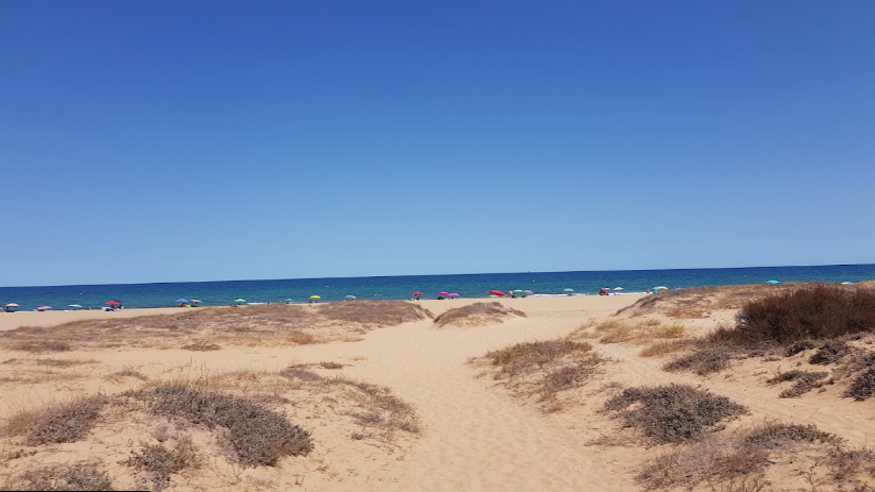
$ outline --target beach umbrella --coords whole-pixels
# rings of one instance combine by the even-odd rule
[[[20,305],[16,303],[9,303],[4,306],[9,308],[16,307],[20,307]]]
[[[525,290],[523,291],[524,295],[533,295],[534,293],[533,291],[529,290]]]
[[[419,296],[423,295],[423,292],[419,291],[412,292],[412,295],[415,296]]]
[[[449,296],[449,293],[445,291],[442,291],[437,294],[440,296]]]
[[[348,295],[344,297],[348,300],[354,301],[358,298],[354,295]]]
[[[77,308],[83,308],[83,306],[78,304],[70,304],[72,305],[68,305],[68,307]]]
[[[764,283],[775,285],[780,284],[781,282],[777,280],[769,280]]]
[[[841,285],[850,285],[854,284],[854,282],[846,281],[845,282],[841,282]]]
[[[612,289],[615,291],[620,291],[625,289],[622,287],[616,287]]]
[[[570,293],[574,292],[574,290],[570,288],[566,288],[562,290],[565,292]]]
[[[117,300],[109,300],[111,301],[107,301],[105,304],[113,306],[116,306],[121,304],[121,302]]]
[[[51,310],[52,308],[51,306],[43,305],[42,306],[38,306],[37,309],[39,311]]]
[[[321,296],[317,295],[312,295],[311,294],[310,299],[315,300],[321,299]]]
[[[288,298],[283,302],[288,303],[290,303],[294,301],[292,300],[294,299]]]
[[[506,295],[504,292],[496,290],[491,290],[487,293],[497,296],[502,297]]]
[[[233,301],[236,304],[245,304],[247,301],[245,299],[239,298]]]
[[[518,294],[523,293],[523,290],[519,289],[516,289],[512,291],[514,294]]]
[[[174,301],[177,303],[182,304],[186,304],[190,302],[194,302],[183,298],[179,298]]]
[[[668,290],[668,287],[664,286],[659,286],[655,288],[658,290]]]
[[[452,297],[459,297],[459,294],[457,293],[450,293],[448,294],[447,295],[447,296]]]

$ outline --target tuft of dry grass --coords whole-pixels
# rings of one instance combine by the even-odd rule
[[[7,481],[0,490],[17,491],[113,491],[112,484],[106,473],[99,470],[95,466],[79,465],[58,465],[26,471],[22,474]]]
[[[795,381],[794,386],[781,392],[779,396],[782,398],[794,398],[806,393],[820,386],[819,381],[829,376],[827,372],[817,372],[798,370],[792,370],[787,372],[781,373],[767,381],[768,384],[777,384],[782,382]]]
[[[714,350],[701,350],[678,358],[664,365],[663,369],[670,372],[689,371],[699,375],[706,375],[721,371],[730,367],[730,362],[732,355],[726,352]]]
[[[153,490],[160,491],[170,487],[172,474],[178,473],[188,468],[195,468],[199,466],[198,456],[191,439],[180,439],[172,449],[161,444],[151,445],[143,445],[138,452],[132,452],[132,456],[123,463],[145,473],[147,479],[153,486]]]
[[[539,403],[545,403],[544,412],[558,412],[563,406],[555,400],[559,393],[581,387],[599,372],[598,367],[605,362],[604,358],[593,352],[591,344],[565,339],[520,343],[507,348],[488,352],[484,357],[492,368],[499,368],[494,374],[495,379],[506,379],[508,388],[525,397],[537,395]]]
[[[52,352],[58,352],[71,351],[71,346],[67,343],[62,341],[40,340],[35,341],[30,341],[14,344],[10,348],[14,350],[39,353]]]
[[[822,345],[816,351],[809,359],[809,363],[817,365],[827,365],[835,363],[851,352],[851,347],[843,340],[828,340]]]
[[[485,355],[486,359],[491,359],[492,365],[501,367],[501,372],[510,374],[529,371],[541,367],[565,356],[578,357],[591,351],[593,346],[584,342],[578,342],[565,339],[520,343],[504,349],[490,351]]]
[[[623,421],[625,426],[641,429],[645,436],[658,443],[680,443],[698,436],[724,419],[747,413],[746,407],[735,403],[725,397],[713,395],[708,392],[684,385],[672,384],[667,386],[628,388],[621,394],[612,398],[605,403],[605,410],[616,412],[618,417]]]
[[[796,454],[799,443],[816,446],[825,444],[832,454],[843,440],[830,433],[821,431],[812,425],[787,424],[775,422],[767,422],[748,431],[726,435],[712,435],[696,440],[685,446],[676,446],[666,453],[646,463],[635,478],[647,489],[693,490],[702,484],[708,484],[711,490],[728,490],[737,491],[770,490],[759,486],[766,484],[762,473],[768,464],[767,460],[777,449]]]
[[[180,383],[163,384],[151,390],[128,392],[127,396],[147,402],[151,413],[170,418],[180,418],[211,429],[220,428],[225,429],[228,442],[236,457],[237,461],[245,466],[275,465],[282,456],[307,455],[314,448],[309,432],[291,423],[284,417],[246,398],[211,391]]]
[[[182,347],[183,350],[204,352],[209,351],[218,351],[223,348],[218,344],[201,341],[190,344],[186,345]]]
[[[451,309],[434,318],[434,325],[440,327],[447,325],[458,326],[480,326],[499,323],[511,317],[527,317],[524,312],[511,308],[505,306],[498,302],[479,302],[470,305]]]
[[[644,357],[661,357],[666,355],[683,351],[690,349],[693,345],[689,340],[664,340],[662,341],[658,341],[646,347],[639,352],[639,356]]]
[[[744,443],[771,448],[779,447],[784,443],[788,441],[833,444],[839,444],[843,440],[835,435],[818,429],[815,425],[790,424],[777,422],[767,422],[751,430],[744,439]]]
[[[81,397],[66,403],[50,405],[40,409],[24,411],[17,414],[8,419],[4,428],[4,434],[16,436],[24,435],[26,444],[33,446],[46,444],[75,442],[85,438],[97,420],[102,410],[109,400],[104,396],[93,396],[89,397]]]
[[[846,394],[858,401],[863,401],[875,395],[875,366],[863,372],[856,377],[848,389]]]

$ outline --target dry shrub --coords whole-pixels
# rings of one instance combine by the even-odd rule
[[[330,361],[324,361],[319,364],[320,367],[324,369],[335,370],[341,369],[345,367],[345,365],[343,364]]]
[[[211,429],[222,428],[226,430],[226,437],[239,462],[246,466],[274,466],[281,457],[307,455],[314,448],[309,432],[291,423],[284,417],[248,399],[195,388],[191,386],[177,383],[160,386],[153,389],[127,393],[127,395],[147,402],[153,414],[170,418],[180,418]]]
[[[736,328],[714,332],[716,338],[744,346],[753,346],[763,343],[777,343],[785,346],[797,341],[811,339],[818,340],[833,339],[852,334],[875,331],[875,291],[822,284],[814,285],[752,301],[744,305],[738,315]]]
[[[28,471],[17,477],[13,478],[6,482],[0,490],[31,491],[113,491],[112,484],[106,473],[98,470],[95,466],[77,465],[58,465]]]
[[[689,371],[699,375],[706,375],[721,371],[730,367],[730,361],[733,357],[727,352],[711,350],[701,350],[681,357],[670,362],[664,365],[663,369],[670,372]]]
[[[222,349],[222,347],[214,343],[200,341],[182,347],[183,350],[204,352],[207,351],[218,351]]]
[[[71,347],[68,343],[60,341],[54,341],[44,340],[42,341],[31,341],[15,344],[10,347],[14,350],[40,353],[49,352],[62,352],[71,350]]]
[[[814,424],[807,425],[782,423],[776,422],[768,422],[755,428],[748,433],[744,440],[745,443],[768,448],[777,448],[789,441],[831,444],[837,444],[843,440],[834,434],[819,430]]]
[[[499,323],[510,317],[527,317],[524,312],[511,308],[505,306],[498,302],[479,302],[463,307],[451,309],[434,318],[434,324],[439,327],[448,325],[457,326],[479,326]]]
[[[738,441],[731,438],[715,436],[686,446],[679,446],[667,453],[647,462],[636,476],[637,481],[649,489],[669,489],[681,486],[691,491],[694,486],[704,483],[722,482],[742,477],[755,476],[761,472],[768,457],[765,450],[754,446],[739,445]]]
[[[110,379],[123,378],[128,377],[138,379],[142,381],[148,380],[147,376],[131,367],[127,367],[119,371],[115,372],[109,376]]]
[[[854,380],[846,392],[847,396],[853,397],[856,401],[863,401],[875,395],[875,366],[858,375]]]
[[[668,386],[628,388],[621,394],[605,402],[605,410],[615,411],[626,427],[638,428],[649,438],[658,443],[676,443],[683,442],[698,436],[724,419],[747,413],[746,407],[735,403],[725,397],[713,395],[708,392],[684,385],[672,384]]]
[[[812,390],[820,385],[819,381],[827,377],[829,373],[823,372],[817,372],[798,370],[792,370],[787,372],[781,373],[767,381],[768,384],[775,384],[783,382],[793,381],[797,382],[794,386],[781,392],[779,396],[782,398],[792,398],[797,397]]]
[[[7,421],[4,431],[7,435],[24,435],[26,444],[33,446],[54,443],[65,443],[78,441],[86,437],[97,420],[103,408],[108,402],[108,398],[102,396],[80,397],[67,403],[50,405],[41,409],[24,411],[12,417]]]
[[[821,431],[812,425],[785,424],[776,422],[768,422],[743,433],[726,436],[711,435],[693,442],[687,446],[679,446],[647,463],[635,478],[648,489],[665,489],[682,488],[690,490],[703,483],[719,487],[711,490],[760,490],[747,488],[737,488],[742,484],[763,484],[762,473],[774,449],[786,448],[792,452],[794,443],[810,443],[836,445],[842,440],[833,434]]]
[[[414,322],[433,318],[433,314],[418,304],[400,301],[359,301],[355,302],[346,302],[330,303],[321,305],[317,312],[323,319],[336,323],[375,327],[382,327],[395,326],[409,322]]]
[[[875,476],[875,451],[867,447],[851,448],[845,448],[837,446],[830,450],[825,460],[825,463],[830,472],[831,478],[836,481],[845,484],[861,485],[858,479],[861,474],[862,475],[869,478]],[[861,487],[853,490],[868,491],[873,489],[865,489]]]
[[[153,489],[157,491],[163,490],[170,486],[171,474],[178,473],[187,468],[194,468],[198,466],[198,457],[191,439],[179,439],[174,448],[167,448],[162,444],[142,446],[141,450],[133,454],[124,464],[146,473],[146,477],[153,485]]]
[[[491,360],[493,365],[501,367],[502,372],[511,374],[528,371],[542,367],[546,364],[566,356],[580,356],[592,350],[592,345],[584,342],[577,342],[564,339],[558,340],[540,341],[520,343],[507,348],[488,352],[485,357]]]
[[[639,352],[639,356],[644,357],[659,357],[682,351],[687,350],[693,346],[692,343],[686,340],[666,340],[662,341],[658,341],[643,349]]]
[[[539,404],[546,402],[545,412],[557,412],[561,406],[555,400],[558,393],[581,387],[587,383],[592,376],[598,373],[598,366],[604,363],[605,359],[593,352],[591,344],[565,339],[520,343],[504,349],[488,352],[484,358],[491,361],[491,366],[501,368],[493,375],[497,379],[507,379],[507,387],[523,397],[537,395]]]
[[[785,357],[791,357],[797,354],[802,352],[816,347],[817,345],[814,341],[806,339],[804,340],[794,341],[788,345],[785,351]]]
[[[843,357],[851,352],[851,347],[843,340],[828,340],[809,358],[809,363],[817,365],[827,365],[838,362]]]

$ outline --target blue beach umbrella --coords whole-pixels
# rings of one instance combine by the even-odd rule
[[[181,304],[186,304],[190,302],[189,300],[182,298],[178,298],[180,299],[176,299],[175,302]]]
[[[780,284],[781,282],[777,280],[769,280],[764,283],[775,285]]]

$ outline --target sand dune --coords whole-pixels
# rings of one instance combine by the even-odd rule
[[[202,487],[229,490],[505,491],[643,490],[634,476],[647,460],[670,451],[671,447],[646,445],[600,410],[604,402],[623,388],[676,382],[703,387],[748,407],[751,415],[726,423],[726,434],[769,418],[813,425],[847,439],[850,446],[868,445],[875,436],[872,403],[842,399],[839,384],[794,400],[778,398],[779,388],[764,383],[779,366],[795,365],[798,360],[747,359],[734,362],[733,370],[708,376],[661,371],[665,358],[639,357],[640,344],[592,342],[594,351],[609,360],[600,374],[578,391],[561,412],[546,413],[530,400],[516,396],[471,360],[516,343],[563,338],[583,326],[625,317],[611,315],[639,300],[640,296],[585,296],[497,300],[503,305],[526,313],[497,324],[436,327],[431,318],[382,328],[363,335],[360,341],[286,346],[229,346],[213,352],[193,352],[175,349],[109,350],[34,354],[8,350],[0,351],[0,416],[8,418],[20,411],[78,394],[115,394],[161,381],[212,378],[224,388],[255,397],[282,397],[289,402],[268,404],[313,433],[314,451],[306,457],[284,457],[276,467],[240,468],[222,457],[221,446],[204,428],[188,430],[208,458],[205,467],[171,477],[172,490],[196,490]],[[132,486],[144,478],[119,462],[144,442],[154,442],[150,427],[159,424],[144,415],[139,423],[126,425],[119,416],[97,423],[85,441],[39,447],[22,445],[20,436],[0,439],[7,466],[2,472],[5,477],[19,476],[24,470],[54,463],[96,462],[118,486]],[[417,411],[420,433],[397,432],[390,437],[350,417],[352,410],[333,412],[339,404],[329,393],[300,397],[302,388],[271,376],[259,383],[257,374],[274,374],[291,365],[300,365],[327,379],[337,376],[386,387]],[[0,331],[24,325],[39,326],[89,317],[132,316],[136,310],[118,312],[32,313],[0,314]],[[772,490],[806,490],[804,477],[788,456],[768,471]],[[702,318],[674,320],[694,335],[732,318],[732,311],[719,311]],[[418,302],[435,315],[477,300],[458,300]],[[36,365],[41,360],[80,361],[65,368]],[[148,382],[131,377],[111,376],[123,370],[141,374]],[[351,435],[370,434],[380,438],[351,439]],[[112,437],[127,427],[127,439]],[[169,309],[160,313],[178,313],[183,310]],[[248,376],[229,376],[243,370]]]

